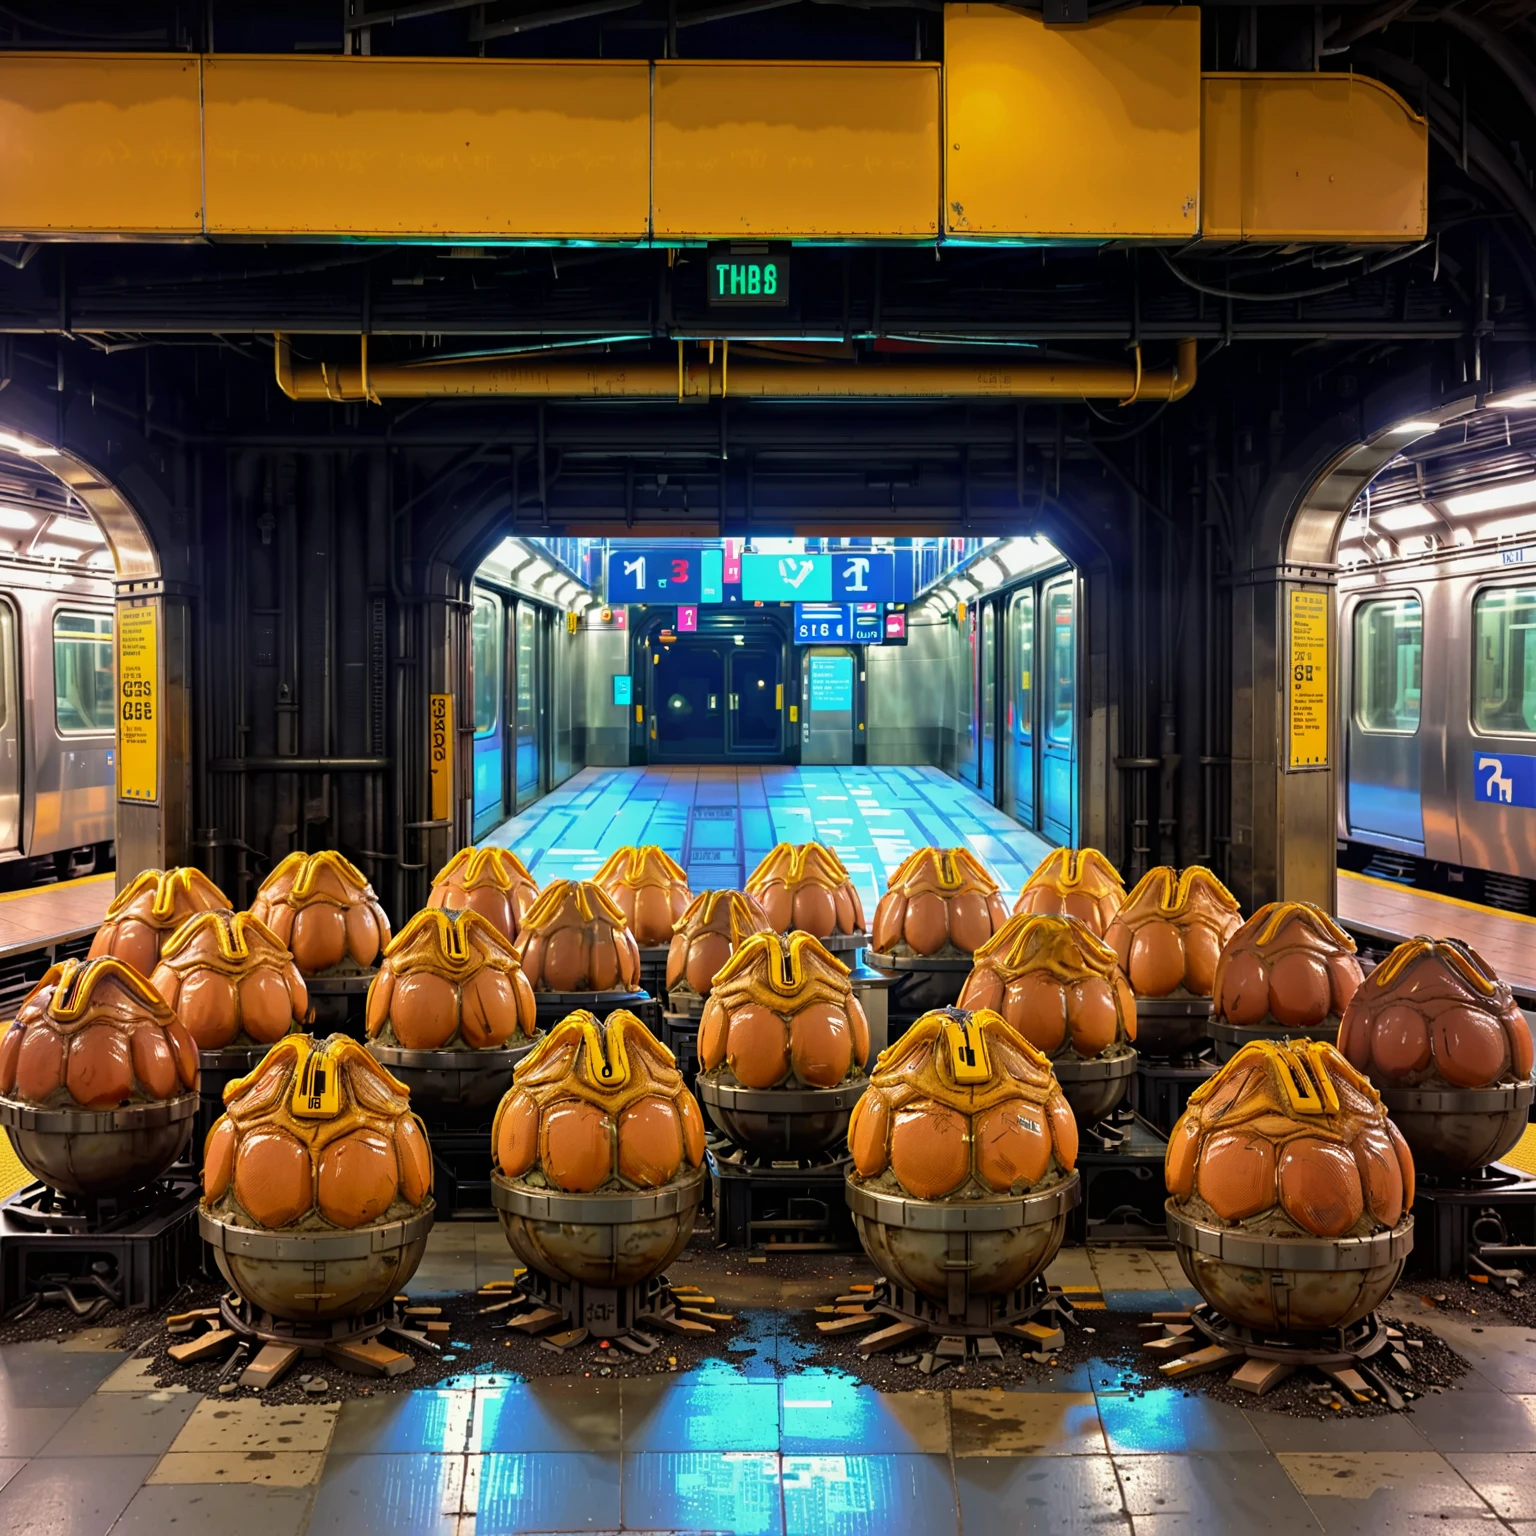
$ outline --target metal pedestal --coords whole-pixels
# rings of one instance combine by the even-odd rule
[[[305,978],[314,1015],[309,1031],[319,1038],[333,1033],[343,1033],[362,1043],[366,1041],[366,1002],[368,989],[377,973],[377,967],[329,973]]]
[[[1216,1072],[1216,1063],[1208,1056],[1169,1061],[1150,1061],[1138,1054],[1137,1071],[1130,1084],[1129,1108],[1163,1136],[1170,1135],[1196,1089]]]
[[[796,1162],[764,1162],[753,1160],[736,1148],[723,1143],[711,1148],[707,1156],[713,1201],[715,1242],[735,1248],[761,1247],[783,1251],[856,1251],[858,1246],[844,1194],[846,1176],[853,1163],[848,1155]]]
[[[1536,1260],[1536,1178],[1509,1166],[1496,1163],[1458,1180],[1422,1180],[1415,1191],[1414,1216],[1417,1235],[1416,1267],[1440,1279],[1482,1275],[1497,1289],[1517,1287]]]
[[[633,991],[608,991],[560,993],[541,991],[535,993],[537,1029],[541,1032],[548,1031],[570,1014],[579,1010],[588,1011],[601,1020],[616,1010],[624,1009],[635,1013],[653,1033],[659,1033],[661,1025],[661,1006],[647,990],[641,989]]]
[[[1215,1054],[1218,1064],[1226,1064],[1247,1044],[1256,1041],[1317,1040],[1336,1045],[1340,1020],[1331,1016],[1320,1025],[1308,1029],[1292,1028],[1273,1023],[1251,1026],[1238,1026],[1213,1018],[1208,1025],[1208,1032],[1215,1045]]]
[[[1165,1231],[1164,1203],[1167,1195],[1163,1169],[1167,1138],[1141,1116],[1121,1111],[1112,1121],[1085,1129],[1080,1141],[1077,1167],[1082,1183],[1082,1202],[1072,1214],[1072,1242],[1161,1240]]]

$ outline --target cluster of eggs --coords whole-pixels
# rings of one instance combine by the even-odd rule
[[[235,1225],[268,1230],[350,1228],[396,1219],[423,1206],[432,1192],[432,1161],[426,1135],[410,1109],[407,1090],[350,1037],[333,1035],[323,1042],[295,1033],[275,1045],[253,1073],[225,1088],[226,1111],[209,1132],[204,1152],[204,1208]]]
[[[487,920],[508,942],[517,939],[525,915],[538,898],[539,888],[519,858],[509,850],[493,847],[467,847],[456,854],[436,875],[426,906],[448,912],[473,911]]]
[[[114,956],[147,978],[153,973],[166,943],[182,924],[202,912],[230,912],[232,903],[204,873],[192,868],[175,868],[167,871],[155,869],[143,871],[113,898],[91,944],[87,958]]]
[[[693,899],[685,871],[659,847],[648,845],[618,849],[592,878],[624,916],[638,945],[648,948],[670,944],[677,923]]]
[[[829,1089],[862,1072],[869,1055],[869,1023],[853,991],[848,968],[807,932],[789,934],[761,933],[747,938],[715,976],[699,1029],[700,1067],[707,1073],[726,1071],[743,1087],[759,1089],[793,1086]]]
[[[886,892],[876,906],[871,941],[875,952],[904,957],[945,958],[969,956],[989,940],[1009,919],[997,879],[973,853],[963,848],[941,849],[927,846],[907,856],[889,878]]]
[[[1117,869],[1101,852],[1093,848],[1075,849],[1058,847],[1041,862],[1026,883],[1014,908],[1014,915],[1043,915],[1072,917],[1085,925],[1096,937],[1103,938],[1125,900],[1125,887]]]
[[[603,1020],[582,1009],[560,1021],[516,1068],[512,1088],[499,1105],[491,1131],[495,1170],[505,1178],[538,1188],[585,1194],[609,1188],[651,1190],[671,1184],[682,1175],[696,1176],[704,1155],[704,1125],[699,1106],[686,1087],[672,1055],[633,1013],[619,1009]]]
[[[390,923],[365,876],[340,854],[329,850],[313,854],[291,853],[276,866],[260,886],[250,909],[291,952],[301,973],[309,978],[347,966],[364,969],[374,966],[391,939]]]

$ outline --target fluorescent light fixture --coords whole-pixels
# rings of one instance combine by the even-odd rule
[[[37,526],[37,518],[31,513],[19,508],[0,506],[0,530],[5,530],[22,532],[29,531]]]
[[[969,568],[967,573],[970,578],[981,583],[983,589],[991,587],[1004,578],[1005,573],[999,562],[990,557],[985,557]]]
[[[1392,532],[1435,525],[1439,521],[1434,513],[1422,504],[1411,504],[1384,511],[1374,515],[1373,522],[1379,528]]]
[[[1398,553],[1403,554],[1418,554],[1431,552],[1435,546],[1434,539],[1424,535],[1411,535],[1398,541]]]
[[[1438,429],[1439,424],[1432,421],[1415,419],[1400,423],[1388,430],[1391,435],[1413,435],[1431,432]]]
[[[82,519],[73,519],[56,516],[51,519],[46,532],[49,537],[74,543],[100,546],[105,544],[105,537],[93,522]]]
[[[1529,479],[1441,498],[1441,503],[1451,516],[1461,517],[1536,503],[1536,479]]]
[[[65,561],[78,561],[85,552],[79,546],[45,541],[33,545],[29,553],[35,558]]]
[[[1536,408],[1536,390],[1524,390],[1505,397],[1494,397],[1487,400],[1486,405],[1492,409],[1525,409]]]
[[[54,456],[55,450],[46,445],[34,443],[8,431],[0,430],[0,447],[28,457]]]
[[[1497,539],[1536,531],[1536,514],[1527,514],[1520,516],[1502,519],[1478,526],[1477,532],[1479,539]]]

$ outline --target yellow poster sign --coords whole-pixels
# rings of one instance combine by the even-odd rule
[[[145,605],[117,609],[115,620],[117,666],[117,759],[119,799],[138,803],[154,803],[158,798],[158,727],[159,703],[158,646],[158,613],[154,602]]]
[[[429,720],[429,756],[431,799],[431,818],[437,822],[451,818],[453,803],[453,698],[449,693],[434,693],[430,695]]]
[[[1330,593],[1316,591],[1294,590],[1290,593],[1289,655],[1289,765],[1290,769],[1324,767],[1328,763],[1329,701],[1328,625]]]

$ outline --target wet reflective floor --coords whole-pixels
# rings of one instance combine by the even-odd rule
[[[0,1531],[25,1536],[190,1536],[297,1536],[301,1533],[725,1532],[940,1536],[985,1533],[1381,1532],[1445,1536],[1536,1529],[1536,1336],[1487,1318],[1434,1315],[1434,1327],[1473,1365],[1457,1389],[1420,1399],[1406,1415],[1322,1420],[1236,1407],[1179,1387],[1129,1392],[1118,1368],[1092,1361],[1031,1389],[999,1389],[957,1370],[886,1393],[816,1365],[791,1313],[823,1301],[859,1264],[842,1258],[789,1280],[744,1263],[710,1282],[720,1305],[739,1314],[716,1356],[690,1372],[633,1377],[475,1375],[439,1388],[288,1406],[153,1388],[142,1363],[113,1348],[111,1328],[0,1348]],[[1125,1248],[1064,1251],[1051,1276],[1088,1305],[1145,1312],[1188,1303],[1171,1253]],[[435,1234],[427,1271],[447,1273],[460,1223]]]

